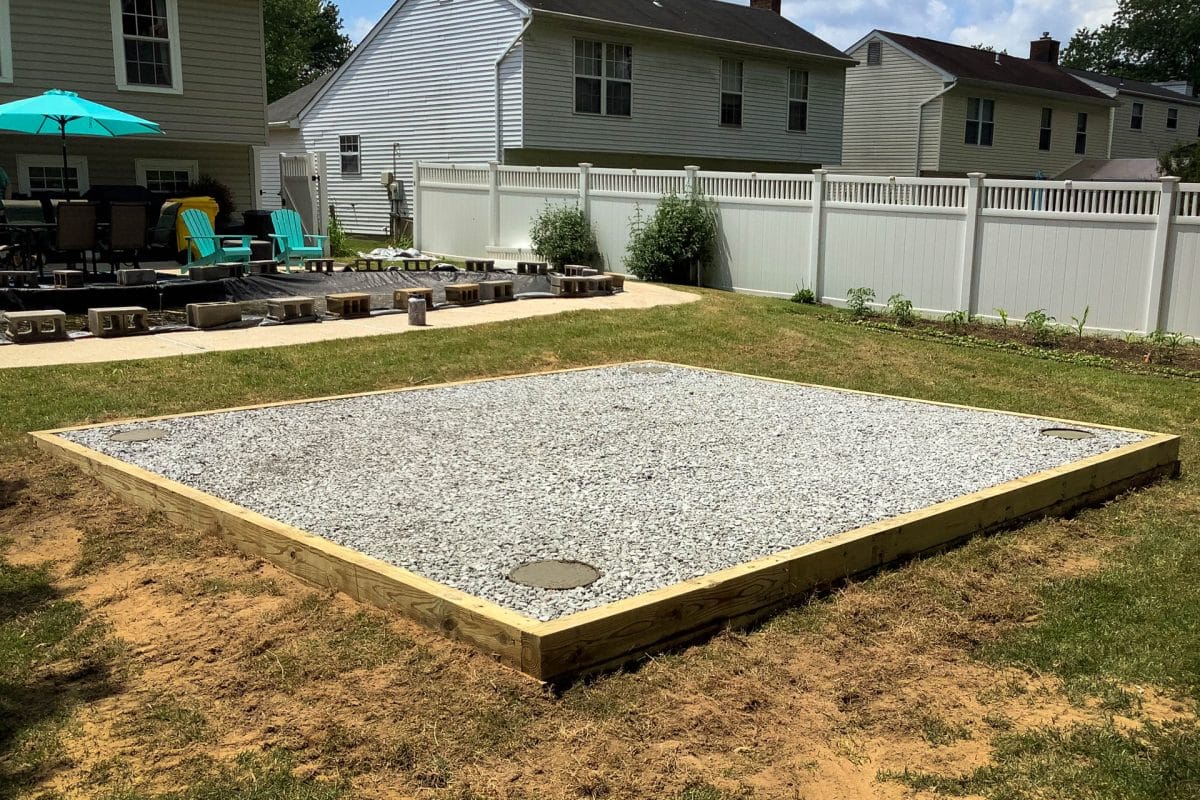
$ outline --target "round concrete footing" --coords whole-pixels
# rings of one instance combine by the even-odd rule
[[[600,572],[590,565],[578,561],[562,560],[542,560],[521,565],[510,572],[508,577],[512,582],[535,588],[562,590],[589,586],[600,578]]]
[[[1070,428],[1048,428],[1039,431],[1044,435],[1056,438],[1071,440],[1078,440],[1094,438],[1095,434],[1087,431]]]
[[[112,440],[122,442],[141,442],[165,438],[169,434],[166,430],[154,427],[148,427],[133,429],[117,433],[111,436]]]

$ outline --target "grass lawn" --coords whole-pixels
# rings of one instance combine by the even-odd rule
[[[504,798],[933,798],[1194,798],[1200,795],[1200,480],[1200,407],[1196,382],[1040,359],[832,322],[831,310],[707,291],[700,303],[644,311],[580,312],[481,327],[159,360],[0,372],[0,788],[0,797],[26,798]],[[858,389],[1183,434],[1184,476],[1068,519],[1043,521],[891,570],[785,612],[751,631],[727,631],[706,644],[649,658],[640,667],[552,693],[474,651],[395,617],[307,587],[280,570],[121,502],[76,471],[36,454],[22,433],[49,427],[642,358],[651,358]]]

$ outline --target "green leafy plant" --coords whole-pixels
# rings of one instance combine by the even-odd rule
[[[847,306],[855,319],[864,319],[870,317],[873,312],[869,304],[875,300],[875,294],[873,288],[867,287],[851,288],[847,294]]]
[[[699,193],[685,196],[670,194],[664,196],[652,216],[646,221],[639,206],[630,222],[630,238],[627,246],[626,265],[630,273],[645,280],[685,282],[693,265],[703,265],[711,262],[716,249],[717,223],[715,205]]]
[[[1008,314],[1007,310],[1001,307],[998,307],[994,309],[1000,319],[1002,327],[1007,327],[1008,325],[1009,314]]]
[[[812,305],[816,304],[816,299],[815,294],[812,289],[806,288],[802,288],[797,290],[795,294],[790,298],[791,302],[802,304],[807,304]]]
[[[1058,329],[1054,324],[1056,318],[1048,315],[1045,309],[1037,309],[1027,313],[1022,326],[1031,333],[1033,344],[1042,347],[1049,347],[1054,345],[1057,341],[1059,333]]]
[[[1084,330],[1090,311],[1090,306],[1086,306],[1081,317],[1072,316],[1073,329],[1079,338],[1084,337]]]
[[[948,324],[954,332],[961,332],[965,326],[972,321],[969,313],[963,310],[956,310],[946,314],[943,318]]]
[[[1181,332],[1168,332],[1161,330],[1155,330],[1146,336],[1143,341],[1149,345],[1151,349],[1147,357],[1160,363],[1169,363],[1174,360],[1175,355],[1180,348],[1194,339]]]
[[[912,326],[916,320],[916,315],[913,309],[913,305],[911,300],[905,298],[903,294],[897,293],[891,296],[888,300],[887,307],[887,313],[894,318],[897,324],[903,326]]]
[[[567,263],[592,264],[599,255],[595,235],[582,210],[576,206],[568,205],[553,206],[548,204],[533,220],[530,236],[532,245],[536,253],[557,268]]]
[[[339,258],[349,257],[354,255],[349,243],[347,234],[336,216],[331,216],[328,221],[329,250],[332,257]]]

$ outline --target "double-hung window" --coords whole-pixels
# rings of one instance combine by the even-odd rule
[[[81,194],[89,189],[87,161],[86,157],[71,155],[68,160],[64,181],[63,158],[59,155],[31,155],[17,154],[17,190],[24,194],[39,193],[47,193],[60,194],[66,191],[72,194]]]
[[[1178,109],[1173,107],[1167,109],[1166,125],[1167,129],[1171,129],[1173,130],[1178,128]]]
[[[145,159],[135,159],[135,170],[136,182],[152,192],[177,196],[186,191],[198,178],[198,162],[189,160]]]
[[[179,26],[176,0],[110,0],[113,32],[114,58],[117,85],[120,89],[177,93],[182,92],[182,81]]]
[[[632,47],[625,45],[584,40],[575,40],[575,109],[576,113],[630,117],[632,109]]]
[[[341,175],[361,175],[361,160],[360,137],[356,135],[344,135],[339,137],[340,171]]]
[[[1077,122],[1074,153],[1083,156],[1086,152],[1086,145],[1088,117],[1088,113],[1078,113],[1077,118]]]
[[[1038,146],[1040,151],[1047,151],[1051,150],[1053,109],[1046,107],[1041,110],[1041,118],[1039,134],[1039,142]]]
[[[969,145],[992,146],[994,134],[994,99],[968,98],[965,131],[965,143]]]
[[[1131,113],[1130,128],[1134,130],[1141,130],[1143,125],[1144,107],[1143,103],[1133,103],[1131,109]]]
[[[807,132],[808,122],[809,71],[791,68],[789,77],[788,131]]]
[[[721,59],[721,89],[720,124],[724,126],[740,127],[742,125],[743,107],[744,66],[741,60]]]

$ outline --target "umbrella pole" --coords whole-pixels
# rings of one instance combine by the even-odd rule
[[[66,119],[60,119],[59,122],[61,130],[61,145],[63,164],[63,170],[62,175],[63,181],[64,199],[69,198],[68,161],[67,140],[65,130],[67,122]]]

